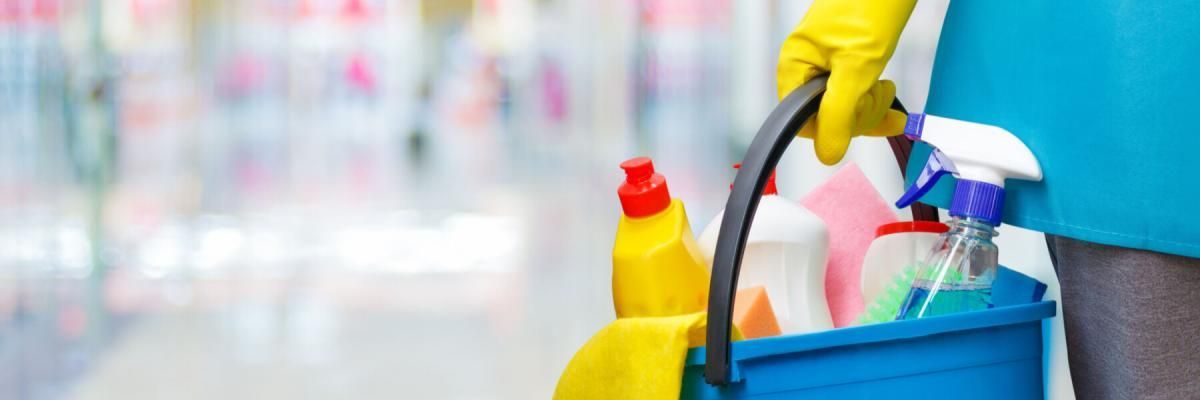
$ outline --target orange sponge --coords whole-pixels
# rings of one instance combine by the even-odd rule
[[[733,323],[739,328],[746,339],[750,339],[780,335],[781,331],[764,286],[754,286],[739,290],[736,295],[733,313]]]

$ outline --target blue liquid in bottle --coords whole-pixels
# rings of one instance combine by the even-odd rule
[[[909,294],[896,319],[900,320],[917,318],[918,315],[926,317],[969,311],[983,310],[992,308],[991,297],[991,286],[968,284],[943,284],[942,289],[936,292],[936,296],[931,299],[931,281],[923,280],[911,289]],[[925,308],[923,313],[921,307]]]
[[[991,300],[992,284],[996,275],[998,249],[991,240],[996,234],[992,226],[977,219],[955,217],[950,222],[951,229],[940,237],[917,273],[909,292],[896,316],[897,320],[913,319],[962,312],[988,309],[994,307]]]

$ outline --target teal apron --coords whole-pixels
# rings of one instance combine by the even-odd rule
[[[1006,223],[1048,233],[1099,243],[1200,258],[1200,93],[1200,4],[1192,0],[1131,0],[1049,1],[1039,0],[952,0],[940,39],[926,111],[932,114],[1001,126],[1021,138],[1037,156],[1045,173],[1043,182],[1009,181],[1004,216]],[[923,200],[946,209],[953,187],[953,180],[945,179]],[[922,144],[914,152],[908,175],[915,178],[930,150]]]

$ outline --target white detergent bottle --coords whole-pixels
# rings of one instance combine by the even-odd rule
[[[783,334],[796,334],[831,329],[833,325],[824,290],[825,272],[829,241],[828,231],[823,221],[802,206],[778,195],[774,172],[769,178],[752,224],[743,256],[738,287],[764,286]],[[723,214],[723,210],[703,231],[698,242],[707,266],[711,269]]]
[[[860,286],[864,300],[871,302],[883,295],[887,286],[917,259],[924,257],[938,239],[939,235],[948,231],[950,227],[939,222],[929,221],[902,221],[881,225],[876,230],[876,237],[871,243],[864,257],[861,272]]]

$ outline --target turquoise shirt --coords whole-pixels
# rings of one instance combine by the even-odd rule
[[[1016,0],[951,1],[940,39],[926,111],[930,114],[1002,126],[1021,138],[1038,158],[1045,174],[1043,182],[1008,181],[1004,223],[1087,241],[1200,258],[1200,3],[1193,0],[1100,0],[1078,1]],[[946,208],[954,182],[945,178],[923,201]],[[915,149],[908,175],[914,178],[928,156],[929,148],[923,145]]]

